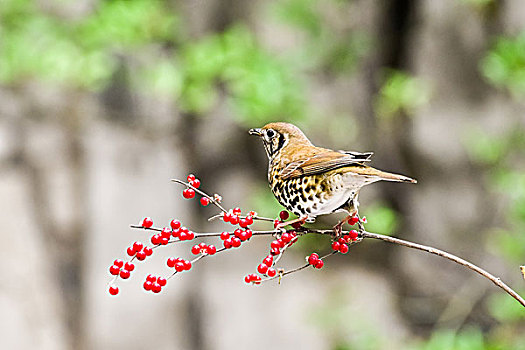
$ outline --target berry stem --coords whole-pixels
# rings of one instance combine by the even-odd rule
[[[206,197],[210,200],[210,204],[211,203],[218,207],[222,212],[227,212],[225,208],[220,204],[214,198],[203,191],[195,187],[189,183],[178,179],[171,179],[172,182],[175,182],[186,186],[193,189],[194,191],[202,196]]]

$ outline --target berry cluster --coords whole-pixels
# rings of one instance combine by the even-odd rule
[[[344,235],[337,240],[333,242],[331,246],[334,251],[337,251],[343,254],[346,254],[349,250],[348,243],[351,243],[352,241],[356,241],[358,237],[358,232],[355,230],[351,230],[348,234]]]
[[[131,271],[133,271],[135,267],[133,263],[129,262],[124,263],[124,261],[119,259],[116,259],[113,264],[109,269],[110,274],[114,275],[115,276],[119,276],[123,279],[127,279],[130,277]]]
[[[144,281],[143,287],[146,291],[150,291],[154,293],[159,293],[163,287],[167,284],[167,279],[159,276],[155,276],[150,274],[146,278],[145,283]]]
[[[324,265],[324,263],[317,253],[312,253],[307,259],[309,265],[311,265],[316,268],[319,269],[321,269]]]
[[[223,220],[225,223],[229,223],[235,226],[238,225],[242,228],[246,228],[249,226],[253,224],[254,220],[253,218],[256,214],[254,211],[250,211],[249,214],[244,217],[241,216],[241,209],[237,207],[233,209],[223,213]]]
[[[256,231],[257,235],[273,235],[274,239],[269,246],[269,253],[262,260],[256,269],[257,273],[245,275],[245,283],[259,284],[275,277],[279,274],[280,277],[311,265],[319,269],[325,264],[316,252],[308,256],[308,264],[298,269],[286,272],[275,267],[284,251],[298,241],[299,237],[308,230],[302,227],[303,222],[295,220],[287,223],[289,216],[288,211],[281,211],[277,219],[259,217],[256,212],[251,211],[243,215],[241,209],[237,207],[233,209],[227,210],[221,206],[221,197],[216,194],[212,197],[198,189],[202,183],[194,175],[190,174],[185,182],[176,179],[172,180],[185,186],[183,197],[189,199],[195,197],[196,193],[203,196],[199,199],[202,206],[207,206],[211,204],[220,209],[221,214],[213,217],[220,217],[224,222],[233,225],[234,229],[216,233],[196,233],[183,226],[179,220],[173,219],[168,226],[161,228],[153,227],[153,220],[149,217],[145,217],[139,225],[131,225],[135,228],[140,228],[152,232],[150,240],[152,247],[137,241],[127,247],[126,253],[131,259],[126,262],[117,258],[108,270],[113,277],[113,282],[120,278],[124,280],[128,279],[135,268],[133,260],[142,261],[152,255],[155,248],[183,241],[190,241],[196,238],[211,237],[220,237],[223,247],[218,249],[215,245],[202,242],[191,247],[190,252],[194,255],[199,255],[192,260],[187,260],[181,257],[169,257],[166,261],[166,265],[171,269],[171,275],[164,277],[148,275],[143,285],[144,290],[159,293],[166,284],[168,279],[180,272],[189,271],[198,260],[233,248],[237,248],[251,239],[254,234],[250,227],[256,220],[274,222],[274,231]],[[352,230],[331,244],[334,252],[347,253],[349,249],[348,244],[358,239],[358,231]],[[110,284],[109,293],[113,295],[119,294],[119,288],[115,284]],[[348,219],[349,224],[353,225],[360,221],[358,217]],[[287,224],[292,224],[293,229],[282,229]]]
[[[195,255],[201,254],[214,255],[217,251],[216,247],[213,245],[207,245],[203,242],[201,243],[193,246],[191,250],[191,252]]]
[[[141,261],[145,260],[147,256],[151,256],[154,250],[150,247],[143,245],[141,242],[137,241],[138,242],[134,242],[131,246],[127,248],[127,254],[132,257],[136,257],[139,261]]]
[[[190,270],[192,266],[192,262],[179,257],[177,258],[171,257],[167,259],[167,266],[171,268],[174,268],[176,272],[181,272]]]

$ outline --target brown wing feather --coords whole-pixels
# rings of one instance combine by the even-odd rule
[[[281,171],[280,175],[283,180],[291,178],[294,178],[305,175],[312,175],[326,172],[343,167],[348,166],[365,167],[359,162],[363,160],[351,155],[333,151],[327,151],[325,152],[319,153],[309,157],[293,161],[286,165],[286,167]]]

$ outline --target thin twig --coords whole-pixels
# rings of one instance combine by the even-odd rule
[[[219,208],[222,212],[226,213],[227,211],[217,200],[201,190],[188,183],[178,179],[171,179],[172,182],[175,182],[186,186],[191,188],[202,196],[207,197],[210,201],[213,204]]]
[[[385,235],[363,231],[359,233],[359,239],[353,243],[357,243],[365,239],[375,239],[419,250],[442,257],[455,262],[460,265],[464,266],[474,271],[493,282],[497,286],[503,290],[525,307],[525,300],[516,292],[506,284],[498,277],[496,277],[480,267],[462,258],[442,250],[432,247],[408,241]],[[276,276],[262,280],[261,282],[272,280],[276,278],[281,278],[286,275],[302,270],[311,265],[307,264],[297,268],[281,273]],[[333,229],[320,229],[304,228],[303,234],[310,233],[334,235]],[[273,235],[279,231],[274,230],[263,231],[252,231],[253,236]],[[221,235],[218,231],[213,233],[195,233],[195,238],[204,237],[216,237]],[[132,228],[136,228],[157,231],[163,230],[156,228],[145,228],[139,225],[131,225]],[[329,256],[338,253],[334,251],[325,256]],[[179,180],[175,182],[184,183]]]
[[[468,268],[487,278],[514,298],[523,306],[525,307],[525,300],[516,292],[512,289],[499,278],[491,274],[485,270],[472,263],[454,255],[439,249],[431,247],[384,235],[367,232],[366,231],[359,234],[364,238],[376,239],[399,245],[423,251],[448,259]]]

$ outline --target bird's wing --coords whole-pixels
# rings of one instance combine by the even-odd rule
[[[343,152],[327,151],[315,154],[315,155],[296,160],[287,164],[281,172],[280,175],[283,180],[298,177],[305,175],[310,175],[322,173],[346,166],[365,167],[361,162],[368,161],[372,154],[373,153]]]
[[[371,158],[373,154],[373,152],[368,152],[362,153],[353,151],[349,151],[339,150],[338,152],[352,156],[356,162],[364,162],[371,161]]]

